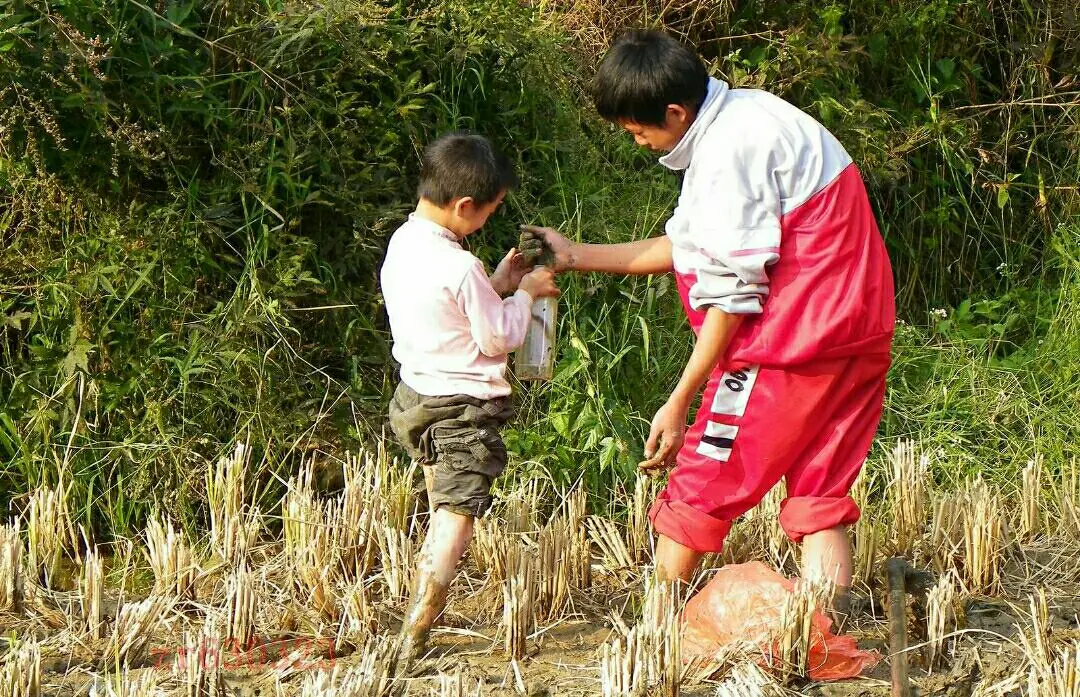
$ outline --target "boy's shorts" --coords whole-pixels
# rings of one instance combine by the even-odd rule
[[[433,397],[420,395],[403,383],[399,383],[390,404],[390,425],[397,439],[416,462],[432,468],[428,494],[432,511],[443,507],[455,513],[482,518],[492,504],[491,487],[493,480],[503,472],[507,463],[507,451],[498,431],[513,415],[510,398],[484,400],[464,395]]]
[[[787,483],[787,497],[781,504],[780,523],[787,535],[796,542],[809,534],[857,522],[861,511],[848,493],[866,459],[882,415],[886,375],[891,361],[887,353],[822,361],[781,369],[751,367],[715,371],[708,382],[695,423],[690,428],[666,487],[649,512],[655,531],[698,552],[719,552],[734,520],[758,504],[783,476]]]

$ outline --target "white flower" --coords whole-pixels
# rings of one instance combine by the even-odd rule
[[[948,317],[948,312],[945,308],[932,309],[930,315],[936,316],[943,319]]]

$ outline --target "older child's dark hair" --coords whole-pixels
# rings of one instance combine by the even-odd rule
[[[644,125],[659,126],[664,125],[667,106],[673,104],[681,105],[694,113],[705,100],[708,87],[708,74],[704,64],[694,51],[669,35],[658,31],[635,30],[623,34],[615,41],[601,62],[592,83],[591,90],[594,103],[600,116],[610,121],[628,121]]]
[[[471,197],[477,205],[486,205],[497,199],[500,193],[516,186],[518,181],[511,161],[482,136],[465,132],[455,132],[442,136],[428,145],[424,151],[417,196],[427,199],[440,206],[445,206],[458,198]]]

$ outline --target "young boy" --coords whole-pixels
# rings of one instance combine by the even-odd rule
[[[401,657],[408,663],[423,655],[429,631],[443,610],[455,568],[472,535],[474,518],[483,516],[491,504],[490,485],[506,466],[507,453],[498,431],[511,415],[510,386],[505,376],[508,354],[523,343],[534,298],[558,295],[552,270],[541,267],[529,273],[516,249],[509,252],[489,279],[480,261],[462,247],[461,241],[481,228],[517,180],[510,161],[481,136],[457,133],[439,138],[424,150],[416,210],[391,238],[381,272],[381,283],[401,378],[390,405],[391,429],[410,455],[423,465],[432,517],[418,564],[411,602],[402,629]]]
[[[649,515],[658,534],[656,565],[663,578],[690,580],[705,552],[719,552],[734,520],[754,506],[784,477],[789,497],[783,502],[779,521],[790,538],[803,544],[802,578],[833,578],[839,589],[833,604],[837,614],[846,614],[852,562],[846,529],[861,513],[848,492],[867,456],[881,415],[895,318],[892,270],[858,170],[839,142],[813,118],[776,96],[759,90],[737,89],[710,77],[697,54],[664,33],[635,31],[621,37],[604,57],[593,82],[593,99],[601,116],[622,126],[640,145],[665,153],[659,162],[684,174],[679,201],[662,237],[615,245],[572,244],[553,230],[537,228],[556,252],[556,268],[629,274],[675,272],[688,318],[697,336],[694,350],[676,388],[654,418],[646,447],[646,470],[676,466]],[[704,385],[702,402],[693,426],[685,431],[689,406]]]

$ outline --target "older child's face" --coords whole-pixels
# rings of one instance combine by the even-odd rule
[[[668,152],[675,148],[687,131],[693,119],[684,107],[677,105],[669,105],[667,111],[664,124],[660,125],[642,124],[632,121],[620,120],[618,124],[634,137],[636,144],[657,152]]]

